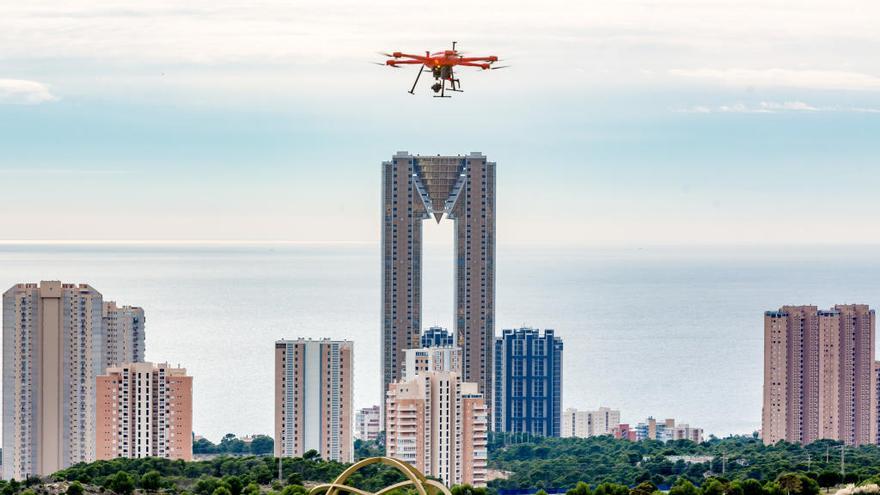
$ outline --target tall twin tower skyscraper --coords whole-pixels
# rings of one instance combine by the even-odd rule
[[[478,383],[487,403],[492,403],[492,354],[494,338],[495,269],[495,164],[479,152],[464,156],[416,156],[400,151],[391,160],[383,163],[382,199],[383,203],[382,256],[383,263],[382,332],[383,396],[389,384],[402,378],[405,350],[420,347],[421,315],[422,222],[433,217],[439,224],[444,214],[455,222],[455,323],[456,345],[462,349],[463,381]]]

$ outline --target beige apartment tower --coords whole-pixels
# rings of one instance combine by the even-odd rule
[[[455,341],[462,351],[463,379],[468,382],[476,382],[487,401],[491,401],[492,386],[492,358],[494,335],[495,275],[495,164],[478,152],[463,156],[420,156],[398,151],[391,160],[383,163],[382,192],[382,334],[381,355],[383,371],[382,386],[383,395],[390,384],[402,378],[404,350],[420,347],[421,311],[422,222],[433,217],[439,223],[444,215],[455,221]]]
[[[107,366],[113,366],[125,363],[139,363],[144,361],[145,345],[145,317],[143,308],[130,306],[119,306],[113,301],[105,301],[103,305],[103,321],[106,340],[106,355],[105,359]]]
[[[102,294],[86,284],[64,284],[55,280],[38,284],[17,284],[3,294],[3,477],[21,479],[29,475],[47,475],[76,463],[95,460],[95,378],[106,367],[103,353]]]
[[[192,460],[192,377],[187,376],[185,369],[172,367],[167,364],[142,363],[124,363],[108,369],[106,373],[97,377],[97,459],[160,457],[168,459]]]
[[[353,351],[351,342],[345,341],[300,339],[296,340],[280,340],[275,343],[275,457],[300,457],[309,450],[316,450],[322,459],[343,462],[353,462],[353,443],[352,436],[353,418],[352,395]]]
[[[486,486],[488,426],[488,410],[476,383],[462,382],[460,375],[454,372],[431,371],[418,374],[415,378],[392,383],[389,387],[386,398],[386,455],[410,463],[426,474],[438,478],[448,486],[467,483],[476,486]]]
[[[875,443],[877,397],[874,367],[875,337],[875,312],[865,305],[838,305],[829,310],[820,310],[814,306],[785,306],[776,311],[766,311],[764,319],[764,391],[762,419],[763,442],[770,445],[782,440],[807,444],[819,439],[834,439],[852,445]]]
[[[562,420],[561,437],[566,438],[574,437],[579,438],[584,438],[607,435],[612,435],[615,428],[619,426],[620,422],[620,411],[611,409],[606,407],[601,407],[597,410],[580,410],[573,408],[566,409],[562,416]]]
[[[483,487],[486,483],[488,426],[488,411],[486,403],[476,383],[462,382],[461,372],[460,349],[451,347],[406,349],[404,379],[391,384],[386,395],[386,452],[389,456],[411,463],[425,473],[438,478],[449,486],[465,483]]]

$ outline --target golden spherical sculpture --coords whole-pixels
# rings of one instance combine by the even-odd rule
[[[316,486],[310,490],[309,495],[341,495],[345,494],[368,495],[383,495],[400,488],[413,487],[421,495],[451,495],[449,489],[440,482],[427,479],[418,469],[407,463],[396,459],[385,457],[375,457],[361,460],[348,468],[343,472],[331,483]],[[407,480],[391,485],[373,493],[346,485],[347,479],[363,467],[380,463],[394,468],[405,476]]]

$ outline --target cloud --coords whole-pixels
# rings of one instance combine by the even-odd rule
[[[668,71],[672,76],[713,81],[726,85],[753,87],[784,87],[808,89],[833,90],[880,91],[880,77],[865,73],[831,70],[794,70],[774,68],[774,69],[675,69]]]
[[[750,104],[741,102],[730,104],[714,106],[698,105],[686,108],[674,109],[674,111],[681,113],[703,114],[718,113],[761,114],[792,113],[834,112],[843,113],[880,113],[880,108],[829,106],[816,106],[800,101],[779,102],[763,101],[756,104]]]
[[[0,79],[0,104],[37,104],[55,101],[59,99],[53,95],[45,84],[34,81],[14,79]]]

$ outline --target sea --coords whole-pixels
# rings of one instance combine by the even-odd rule
[[[623,422],[638,423],[650,415],[704,428],[707,435],[751,434],[761,426],[764,312],[788,304],[813,304],[823,307],[844,303],[864,303],[880,307],[880,250],[875,246],[570,246],[498,243],[497,254],[496,331],[523,326],[554,329],[563,340],[563,407],[620,409]],[[108,299],[146,309],[146,360],[183,365],[194,378],[194,432],[217,442],[224,434],[273,433],[273,348],[276,339],[304,337],[353,340],[356,408],[380,403],[380,256],[378,243],[100,243],[18,243],[0,243],[0,289],[17,283],[50,280],[91,284]],[[423,325],[451,326],[453,310],[452,252],[449,244],[427,244],[424,259]]]

